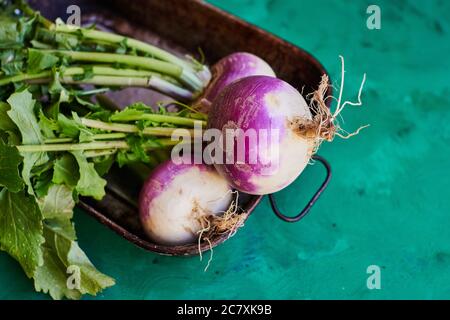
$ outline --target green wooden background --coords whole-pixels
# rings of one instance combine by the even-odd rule
[[[362,72],[367,72],[368,79],[363,98],[365,107],[347,110],[344,114],[346,129],[353,130],[362,124],[370,123],[371,127],[353,139],[324,145],[320,153],[331,161],[334,171],[332,183],[326,193],[308,217],[298,224],[285,224],[274,217],[265,199],[240,233],[214,251],[214,259],[208,272],[203,272],[205,263],[196,258],[172,258],[155,255],[134,247],[81,212],[77,213],[76,222],[81,245],[99,268],[117,279],[117,285],[100,295],[99,299],[193,299],[197,298],[300,299],[349,299],[450,298],[450,90],[448,73],[450,69],[450,1],[429,1],[253,0],[213,0],[214,4],[280,36],[313,53],[338,81],[339,74],[339,54],[345,55],[347,66],[346,93],[354,99]],[[16,262],[4,254],[0,254],[0,298],[39,299],[47,297],[34,292],[32,283],[27,279]],[[307,169],[293,186],[278,196],[286,211],[295,211],[307,198],[324,174],[318,165]],[[366,29],[366,7],[373,2],[381,7],[382,30]],[[366,286],[366,268],[373,264],[381,267],[381,290],[368,290]]]

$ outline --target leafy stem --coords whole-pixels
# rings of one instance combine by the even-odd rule
[[[122,149],[130,149],[129,144],[124,140],[118,140],[114,141],[95,142],[83,143],[72,143],[52,144],[30,145],[20,145],[16,148],[22,153],[47,152],[77,151],[94,150],[106,150],[111,149],[115,150]],[[147,145],[144,144],[145,149],[153,149],[157,146],[164,147],[176,145],[179,141],[174,141],[170,139],[161,139],[157,140],[153,140]]]
[[[181,87],[175,79],[155,72],[145,70],[123,69],[119,69],[107,66],[96,66],[90,67],[92,72],[92,76],[81,79],[74,77],[85,74],[87,66],[79,66],[77,67],[70,67],[62,71],[63,75],[60,79],[61,82],[67,84],[86,84],[106,86],[133,87],[139,87],[150,88],[165,94],[185,100],[192,100],[194,97],[193,93],[186,89]],[[0,78],[0,86],[12,83],[27,81],[34,83],[47,83],[51,81],[52,75],[52,71],[45,71],[34,74],[26,73],[8,77]]]
[[[188,129],[171,128],[163,127],[148,127],[141,129],[136,125],[116,123],[110,123],[97,120],[89,119],[85,118],[81,118],[81,123],[87,127],[109,131],[128,133],[142,133],[143,135],[154,136],[166,136],[171,137],[175,132],[177,136],[186,136],[190,137],[194,136],[194,130]]]

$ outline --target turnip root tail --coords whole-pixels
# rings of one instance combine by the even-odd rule
[[[209,267],[213,257],[213,251],[212,244],[210,240],[214,237],[220,235],[227,235],[227,238],[234,236],[239,228],[243,226],[248,215],[247,211],[242,213],[238,205],[239,195],[239,191],[234,191],[235,197],[227,211],[226,211],[221,215],[211,215],[199,217],[199,221],[202,227],[202,228],[198,233],[198,249],[200,257],[200,261],[202,261],[201,242],[204,241],[208,242],[210,248],[211,254],[207,264],[204,270],[206,272]]]
[[[309,95],[310,103],[310,108],[314,115],[312,120],[302,118],[295,119],[292,123],[297,133],[302,136],[308,139],[314,139],[315,143],[314,154],[323,141],[331,142],[335,136],[346,139],[356,135],[363,129],[370,125],[362,126],[352,133],[348,133],[339,126],[338,118],[346,105],[357,106],[362,106],[361,94],[366,80],[366,74],[364,74],[358,93],[357,102],[346,101],[342,102],[343,93],[345,81],[345,64],[343,56],[339,56],[341,60],[341,81],[338,99],[332,96],[326,96],[330,87],[329,78],[326,74],[322,76],[318,89]],[[337,101],[337,105],[334,111],[327,107],[327,99],[332,99]]]

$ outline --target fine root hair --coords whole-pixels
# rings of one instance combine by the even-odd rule
[[[239,191],[229,191],[235,196],[229,207],[226,211],[219,215],[212,215],[212,214],[200,216],[198,219],[202,229],[198,233],[198,250],[201,262],[203,258],[201,247],[203,241],[208,243],[211,254],[204,271],[207,271],[212,261],[214,252],[213,248],[212,239],[218,236],[226,236],[227,239],[235,235],[239,228],[243,226],[248,214],[247,212],[243,212],[239,206]]]
[[[343,96],[345,81],[345,62],[344,57],[340,55],[341,65],[341,78],[338,98],[328,94],[329,90],[332,86],[327,75],[322,75],[320,83],[317,90],[309,94],[307,97],[310,101],[309,107],[313,114],[312,119],[297,118],[291,122],[297,134],[305,138],[314,140],[314,147],[313,154],[317,151],[323,141],[332,142],[335,136],[345,139],[352,137],[360,133],[361,130],[368,127],[369,125],[359,127],[355,132],[349,133],[340,127],[339,120],[342,112],[346,106],[362,106],[361,96],[366,80],[366,74],[364,73],[359,89],[356,102],[348,101],[343,101]],[[334,111],[327,107],[328,100],[333,100],[337,102]]]

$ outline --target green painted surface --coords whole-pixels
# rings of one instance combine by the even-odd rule
[[[448,21],[450,3],[446,1],[378,1],[382,14],[382,30],[372,32],[366,28],[366,8],[370,3],[365,1],[231,0],[214,0],[213,3],[310,51],[324,64],[337,81],[339,74],[338,54],[345,55],[347,66],[346,90],[351,98],[355,98],[361,74],[367,71],[368,81],[363,97],[364,107],[345,111],[345,127],[351,130],[369,122],[372,126],[353,139],[324,146],[320,153],[331,161],[334,171],[332,183],[320,202],[308,217],[298,224],[288,224],[278,221],[271,212],[267,200],[262,202],[243,230],[230,240],[215,250],[212,264],[208,272],[203,272],[204,263],[195,258],[173,258],[157,256],[136,248],[79,211],[76,220],[81,245],[99,268],[117,279],[117,286],[105,291],[99,298],[115,299],[208,298],[268,298],[283,299],[352,298],[357,299],[422,298],[450,298],[450,124],[450,90],[448,72],[450,68],[450,25]],[[1,253],[0,258],[0,299],[15,298],[40,299],[47,296],[34,293],[32,284],[12,259]],[[305,201],[322,176],[322,170],[318,166],[309,168],[293,186],[278,196],[286,211],[293,211]],[[368,290],[366,286],[366,268],[372,264],[381,266],[381,290]]]

